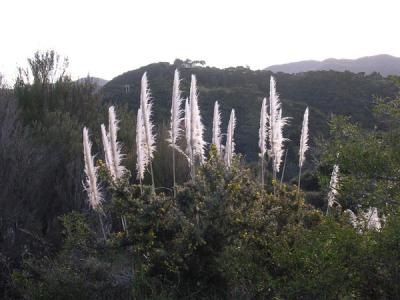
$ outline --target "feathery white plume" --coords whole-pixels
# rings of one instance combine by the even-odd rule
[[[382,229],[383,225],[385,221],[385,216],[381,216],[383,217],[379,219],[378,210],[376,207],[369,207],[367,211],[365,212],[361,212],[360,216],[356,216],[352,211],[348,209],[343,212],[348,215],[350,221],[354,228],[358,228],[359,229],[359,233],[362,233],[363,229],[367,229],[378,230]]]
[[[309,149],[308,142],[308,125],[309,111],[308,107],[307,107],[304,114],[302,128],[300,141],[299,158],[299,165],[300,169],[302,167],[305,160],[305,152]]]
[[[178,147],[177,142],[181,135],[182,130],[181,128],[181,124],[183,120],[182,115],[183,111],[181,107],[183,99],[181,97],[179,73],[176,69],[174,73],[173,89],[172,93],[171,116],[171,121],[169,133],[169,137],[167,140],[172,148],[172,157],[173,179],[173,186],[174,196],[176,196],[176,181],[175,158],[175,150],[182,152],[180,148]]]
[[[235,111],[233,108],[230,115],[230,117],[227,130],[227,136],[225,150],[225,163],[227,167],[231,167],[232,160],[234,153],[235,149],[234,136],[234,132],[236,124]]]
[[[273,167],[276,173],[279,172],[283,154],[284,153],[283,144],[287,139],[283,138],[283,130],[284,126],[288,124],[288,118],[282,118],[282,111],[281,104],[278,93],[276,91],[276,85],[275,80],[271,75],[270,84],[270,95],[269,100],[270,104],[269,125],[269,137],[271,149],[270,150],[270,154],[273,160]]]
[[[179,71],[175,69],[174,77],[172,97],[171,114],[171,121],[169,133],[169,137],[167,141],[169,142],[171,147],[176,148],[177,146],[177,141],[180,137],[182,132],[181,125],[183,119],[182,117],[183,111],[181,107],[183,99],[181,97]]]
[[[333,168],[333,169],[330,182],[330,190],[328,194],[328,208],[333,206],[334,203],[337,203],[336,198],[338,194],[337,187],[338,189],[339,177],[339,166],[335,164]]]
[[[145,138],[145,130],[143,122],[143,116],[141,110],[139,107],[137,115],[136,138],[136,145],[137,161],[136,165],[137,173],[137,177],[140,181],[144,179],[144,175],[145,169],[149,162],[149,159],[147,154],[147,150]]]
[[[88,194],[89,203],[92,208],[97,211],[101,211],[101,204],[103,197],[100,191],[99,186],[97,180],[97,167],[94,166],[94,158],[92,157],[91,150],[92,143],[90,142],[88,134],[88,130],[85,126],[83,129],[83,146],[85,169],[84,169],[86,176],[86,182],[83,186]]]
[[[140,110],[142,115],[142,119],[144,130],[144,139],[143,139],[145,143],[146,157],[150,166],[150,170],[152,182],[152,193],[155,194],[155,188],[154,175],[152,163],[152,160],[154,156],[155,146],[155,137],[153,133],[154,126],[151,119],[152,109],[152,102],[150,90],[148,86],[147,73],[145,72],[142,77],[141,82],[140,106]]]
[[[153,134],[154,124],[153,126],[151,118],[152,110],[152,104],[150,90],[148,86],[147,73],[145,72],[142,77],[141,82],[140,106],[141,110],[143,123],[145,130],[145,136],[146,148],[147,154],[150,160],[153,159],[155,148],[155,137]]]
[[[379,231],[382,227],[381,221],[378,215],[378,211],[376,207],[369,207],[368,211],[362,214],[362,218],[365,228],[377,230]]]
[[[111,152],[111,147],[107,131],[104,124],[101,124],[102,141],[104,150],[106,165],[109,172],[110,172],[111,178],[115,178],[115,174]]]
[[[191,140],[191,115],[189,99],[187,98],[186,97],[185,106],[185,116],[184,120],[185,126],[186,148],[187,158],[190,164],[191,162],[192,153]]]
[[[267,143],[268,125],[267,127],[268,116],[266,102],[266,98],[264,98],[262,104],[260,116],[259,140],[260,156],[262,158],[264,157],[267,150]]]
[[[220,114],[218,101],[215,101],[213,117],[212,139],[212,145],[213,143],[216,147],[218,155],[221,155],[221,116]]]
[[[188,116],[190,120],[189,121],[185,115],[185,122],[188,121],[190,122],[190,135],[189,137],[190,141],[189,145],[190,149],[189,150],[191,159],[193,164],[196,157],[198,157],[202,163],[205,159],[204,155],[204,151],[205,143],[203,139],[204,127],[201,120],[200,110],[198,104],[197,82],[195,75],[192,75],[191,78],[190,95],[189,108],[190,114],[189,112]]]
[[[356,228],[358,226],[358,222],[357,217],[354,213],[354,212],[349,209],[346,209],[343,213],[349,217],[349,220],[352,225],[352,226]]]
[[[118,124],[119,122],[116,117],[115,110],[114,106],[109,106],[109,141],[111,152],[111,160],[110,162],[113,167],[113,171],[115,176],[114,180],[119,179],[123,176],[126,171],[125,167],[120,164],[123,158],[123,154],[121,152],[121,146],[117,139],[117,133],[119,129]]]

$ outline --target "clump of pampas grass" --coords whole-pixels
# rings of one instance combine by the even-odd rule
[[[173,185],[174,197],[176,194],[176,180],[175,159],[175,150],[181,151],[178,146],[177,143],[182,134],[181,124],[183,120],[183,115],[182,102],[183,100],[181,96],[180,85],[179,71],[175,69],[174,75],[173,88],[172,92],[171,113],[170,128],[169,133],[169,137],[167,140],[172,149],[173,176]]]
[[[203,138],[204,131],[204,127],[201,120],[200,110],[198,105],[198,101],[197,82],[195,75],[191,76],[190,94],[190,98],[185,103],[185,118],[186,138],[187,144],[186,150],[191,169],[191,173],[192,181],[195,182],[195,167],[197,158],[201,163],[205,161],[204,149],[206,144]]]
[[[103,214],[102,204],[103,196],[99,186],[98,179],[98,167],[95,166],[94,162],[94,158],[91,153],[92,144],[89,138],[88,128],[84,127],[83,130],[83,143],[84,163],[85,167],[84,168],[85,175],[84,188],[87,193],[90,206],[94,210],[98,213],[102,231],[103,233],[104,239],[106,239],[106,236],[103,223],[101,218],[101,214]]]
[[[148,160],[148,165],[150,166],[150,170],[152,182],[152,192],[155,193],[154,172],[153,173],[152,159],[154,158],[155,146],[155,135],[153,134],[154,128],[151,117],[152,113],[152,100],[147,78],[147,73],[145,72],[142,77],[141,82],[140,107],[141,112],[144,131],[143,144],[144,145],[143,150],[146,151],[146,155]]]
[[[228,168],[231,166],[234,153],[235,149],[234,135],[234,131],[236,126],[236,122],[235,111],[233,108],[230,115],[229,123],[228,124],[226,141],[225,150],[225,163]]]

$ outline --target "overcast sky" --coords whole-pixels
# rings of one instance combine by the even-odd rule
[[[208,65],[220,67],[247,65],[254,69],[264,68],[270,65],[308,59],[343,58],[353,58],[384,53],[400,57],[400,0],[266,0],[262,1],[254,0],[239,1],[231,0],[150,0],[134,1],[111,0],[105,1],[73,0],[0,0],[0,73],[5,75],[8,82],[14,81],[17,66],[26,66],[26,58],[32,55],[36,50],[53,49],[70,59],[70,72],[74,78],[85,76],[89,73],[94,76],[110,79],[124,72],[154,62],[165,61],[172,62],[176,58],[203,59]]]

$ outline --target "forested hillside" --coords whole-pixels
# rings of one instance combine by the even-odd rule
[[[255,161],[258,157],[258,138],[259,116],[262,99],[268,96],[269,90],[269,78],[273,74],[277,81],[277,89],[282,99],[283,105],[283,115],[292,118],[285,134],[289,140],[287,144],[289,148],[288,158],[288,179],[295,174],[295,160],[298,150],[300,127],[303,113],[306,106],[310,106],[310,133],[313,138],[328,135],[328,121],[331,114],[350,116],[353,121],[361,123],[365,127],[372,126],[373,115],[372,111],[373,103],[377,97],[393,97],[398,89],[391,80],[376,74],[369,75],[346,72],[323,71],[309,72],[294,75],[282,73],[274,73],[267,71],[255,71],[241,67],[222,69],[197,66],[193,67],[185,65],[180,60],[176,60],[175,64],[163,63],[152,64],[136,70],[130,71],[118,76],[106,84],[102,90],[105,101],[119,105],[126,104],[135,111],[139,108],[140,78],[147,70],[154,102],[154,118],[157,124],[169,123],[173,73],[177,67],[182,73],[183,97],[188,97],[190,74],[196,74],[199,86],[199,104],[206,129],[205,140],[211,143],[212,113],[214,103],[217,99],[221,105],[223,127],[224,131],[227,125],[230,111],[233,107],[237,112],[237,120],[238,124],[236,142],[238,152],[246,156],[248,161]]]

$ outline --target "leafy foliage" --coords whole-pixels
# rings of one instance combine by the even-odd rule
[[[109,191],[112,196],[105,209],[113,228],[105,242],[101,237],[99,225],[95,214],[83,214],[74,212],[63,217],[64,231],[64,245],[62,251],[52,259],[26,260],[22,270],[13,273],[14,283],[24,297],[36,299],[49,299],[58,295],[83,299],[102,299],[124,297],[152,299],[157,298],[259,298],[263,299],[356,298],[370,299],[395,297],[399,293],[397,280],[399,256],[398,214],[391,216],[382,232],[367,231],[361,235],[351,226],[345,216],[336,219],[325,216],[318,210],[300,200],[296,200],[297,189],[282,185],[276,197],[262,190],[257,179],[252,176],[250,170],[236,157],[228,170],[213,148],[208,160],[198,171],[196,184],[179,185],[176,198],[160,194],[152,195],[150,186],[145,188],[146,192],[141,194],[139,186],[125,182],[118,186],[111,186]],[[123,213],[127,216],[128,232],[122,232],[116,217]]]

